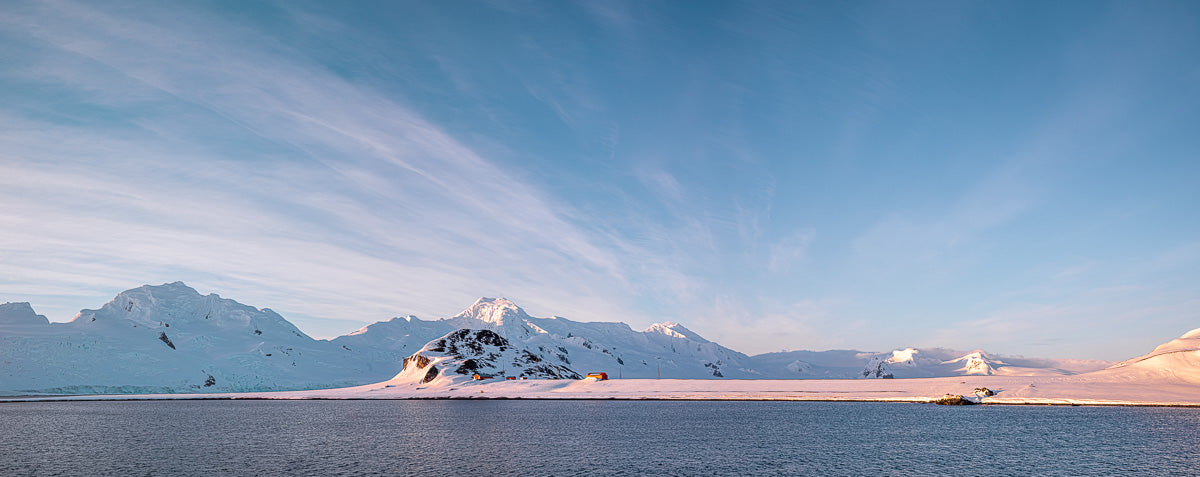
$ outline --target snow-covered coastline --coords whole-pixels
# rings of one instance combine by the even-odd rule
[[[1064,377],[967,377],[878,380],[752,380],[616,379],[605,381],[587,380],[528,380],[469,383],[449,387],[423,388],[384,383],[346,388],[304,391],[209,394],[158,394],[0,397],[0,402],[35,401],[223,399],[333,399],[574,399],[597,400],[717,400],[897,402],[930,403],[947,394],[961,395],[978,404],[1034,405],[1163,406],[1200,407],[1200,384],[1132,381],[1084,375]],[[989,397],[976,396],[976,388],[988,388],[997,394]]]
[[[748,356],[710,341],[679,324],[666,321],[639,332],[622,323],[582,323],[558,317],[534,319],[508,300],[483,298],[455,317],[432,321],[409,317],[380,322],[331,341],[313,340],[270,309],[257,309],[211,294],[205,297],[180,282],[128,290],[98,310],[83,310],[71,323],[51,324],[26,303],[0,304],[0,402],[62,400],[216,399],[557,399],[842,401],[931,402],[948,395],[961,396],[972,403],[1011,404],[1200,406],[1200,329],[1193,330],[1138,357],[1118,363],[1078,360],[996,357],[983,352],[905,348],[886,353],[867,353],[850,350],[817,352],[805,351]],[[608,372],[609,380],[578,379],[592,372]]]
[[[980,375],[928,378],[888,379],[774,380],[764,379],[732,380],[700,379],[494,379],[476,380],[471,376],[443,372],[428,380],[427,371],[441,364],[444,368],[457,362],[455,356],[436,352],[441,343],[432,343],[405,361],[405,368],[392,379],[374,384],[325,390],[210,394],[172,394],[53,396],[4,398],[0,401],[183,399],[572,399],[821,401],[932,402],[948,394],[962,396],[973,403],[989,404],[1200,407],[1200,328],[1161,345],[1149,353],[1104,370],[1068,376],[1010,376]]]
[[[0,397],[1,401],[195,399],[603,399],[640,400],[722,400],[932,402],[946,395],[961,395],[973,403],[984,404],[1139,406],[1175,406],[1200,407],[1200,328],[1161,345],[1149,353],[1100,371],[1066,376],[1015,376],[975,375],[931,378],[794,380],[750,379],[503,379],[474,380],[472,376],[443,372],[430,379],[428,370],[440,365],[445,369],[460,362],[461,357],[438,351],[445,343],[432,343],[405,360],[405,368],[392,379],[374,384],[333,389],[269,392],[195,394],[145,394]],[[992,393],[980,392],[984,387]]]

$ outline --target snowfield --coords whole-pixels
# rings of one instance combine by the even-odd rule
[[[1200,328],[1158,347],[1150,353],[1101,371],[1067,376],[1015,376],[977,375],[954,377],[898,379],[754,380],[680,379],[584,379],[474,380],[472,376],[442,373],[433,379],[425,382],[426,370],[451,358],[432,359],[419,366],[415,359],[408,362],[405,370],[392,379],[375,384],[335,389],[303,391],[184,395],[90,396],[12,398],[7,400],[83,399],[178,399],[201,398],[248,399],[609,399],[843,401],[932,402],[948,394],[959,395],[974,403],[995,404],[1110,405],[1200,406]],[[995,394],[987,397],[977,391],[984,387]]]

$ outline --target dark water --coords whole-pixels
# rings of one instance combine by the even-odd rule
[[[0,475],[586,475],[799,475],[1200,475],[1200,409],[988,406],[952,407],[915,404],[776,402],[474,401],[161,401],[121,402],[0,403]]]

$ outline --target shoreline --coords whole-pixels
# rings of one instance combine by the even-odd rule
[[[334,401],[479,400],[572,401],[686,401],[690,402],[713,401],[773,402],[851,402],[933,404],[945,394],[878,397],[863,396],[864,390],[836,391],[772,391],[766,390],[748,391],[712,390],[713,396],[699,396],[706,391],[688,390],[609,393],[589,391],[585,393],[555,392],[487,392],[486,384],[465,389],[458,388],[400,393],[347,392],[343,389],[295,391],[198,394],[104,394],[82,395],[18,395],[0,396],[0,404],[51,402],[188,401],[300,401],[309,400]],[[1200,408],[1200,387],[1196,387],[1197,401],[1188,401],[1055,396],[1023,397],[982,397],[960,394],[970,405],[993,406],[1144,407]],[[905,393],[901,391],[885,390],[872,392]],[[842,398],[831,394],[846,394]]]
[[[26,398],[0,398],[0,404],[82,402],[154,402],[177,401],[431,401],[444,400],[467,401],[592,401],[693,402],[832,402],[898,404],[922,404],[939,405],[932,400],[841,399],[775,398],[708,398],[626,397],[483,397],[461,396],[365,398],[361,397],[341,398],[293,398],[271,397],[143,397],[139,395],[131,395],[127,397],[116,397],[108,395],[94,396],[73,396]],[[1081,407],[1200,408],[1200,403],[1148,402],[1113,402],[1049,400],[1045,401],[1004,401],[974,402],[970,405],[984,406]]]

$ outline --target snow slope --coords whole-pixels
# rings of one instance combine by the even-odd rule
[[[277,399],[403,399],[420,398],[617,399],[756,400],[934,402],[948,394],[962,396],[968,402],[990,404],[1127,405],[1200,406],[1200,328],[1154,349],[1148,354],[1099,371],[1070,375],[1015,376],[982,374],[950,377],[899,379],[793,379],[789,380],[641,379],[548,379],[472,381],[467,374],[478,370],[495,371],[497,365],[513,359],[521,352],[496,333],[485,330],[458,330],[434,342],[409,358],[402,373],[385,382],[339,389],[212,395],[152,395],[128,396],[132,399],[207,397]],[[478,357],[484,359],[461,373],[455,369]],[[98,399],[112,396],[73,396],[66,399]],[[37,400],[46,398],[10,398],[6,400]],[[970,359],[956,363],[970,367]],[[894,358],[912,354],[904,350]],[[976,392],[985,387],[991,393]]]
[[[359,354],[373,376],[391,376],[400,370],[403,359],[424,347],[428,343],[456,329],[442,320],[426,321],[411,315],[403,318],[398,317],[390,320],[373,323],[352,333],[335,338],[331,341],[335,346]]]
[[[205,397],[277,399],[400,399],[421,398],[618,399],[751,400],[931,402],[947,394],[964,396],[968,402],[991,404],[1126,405],[1200,406],[1200,329],[1157,347],[1150,353],[1103,370],[1072,375],[1032,376],[976,375],[933,378],[893,379],[718,380],[708,379],[617,379],[602,381],[591,379],[470,380],[463,374],[442,372],[462,364],[471,357],[495,355],[511,358],[515,353],[502,349],[508,344],[496,333],[473,330],[459,330],[414,355],[401,374],[385,382],[339,389],[212,395],[148,395],[128,397],[134,399]],[[449,351],[451,341],[458,347],[477,348],[462,352]],[[991,397],[975,392],[981,387],[992,391]],[[92,399],[112,397],[74,396],[67,399]],[[429,370],[441,365],[440,371],[429,378]],[[45,398],[11,398],[7,400],[36,400]],[[498,360],[493,358],[488,365],[493,370]]]
[[[0,391],[15,393],[42,392],[46,393],[224,391],[300,389],[371,382],[394,372],[394,368],[385,373],[371,374],[363,357],[325,341],[314,340],[270,309],[257,309],[212,294],[203,296],[180,282],[155,286],[145,286],[125,291],[97,310],[82,310],[71,322],[27,326],[19,333],[9,328],[0,331]],[[5,323],[11,322],[12,310],[24,307],[10,304],[5,307]],[[16,310],[27,322],[30,310]]]
[[[1149,353],[1117,364],[1096,374],[1128,381],[1183,381],[1200,385],[1200,327],[1186,333],[1179,338],[1160,345]]]

